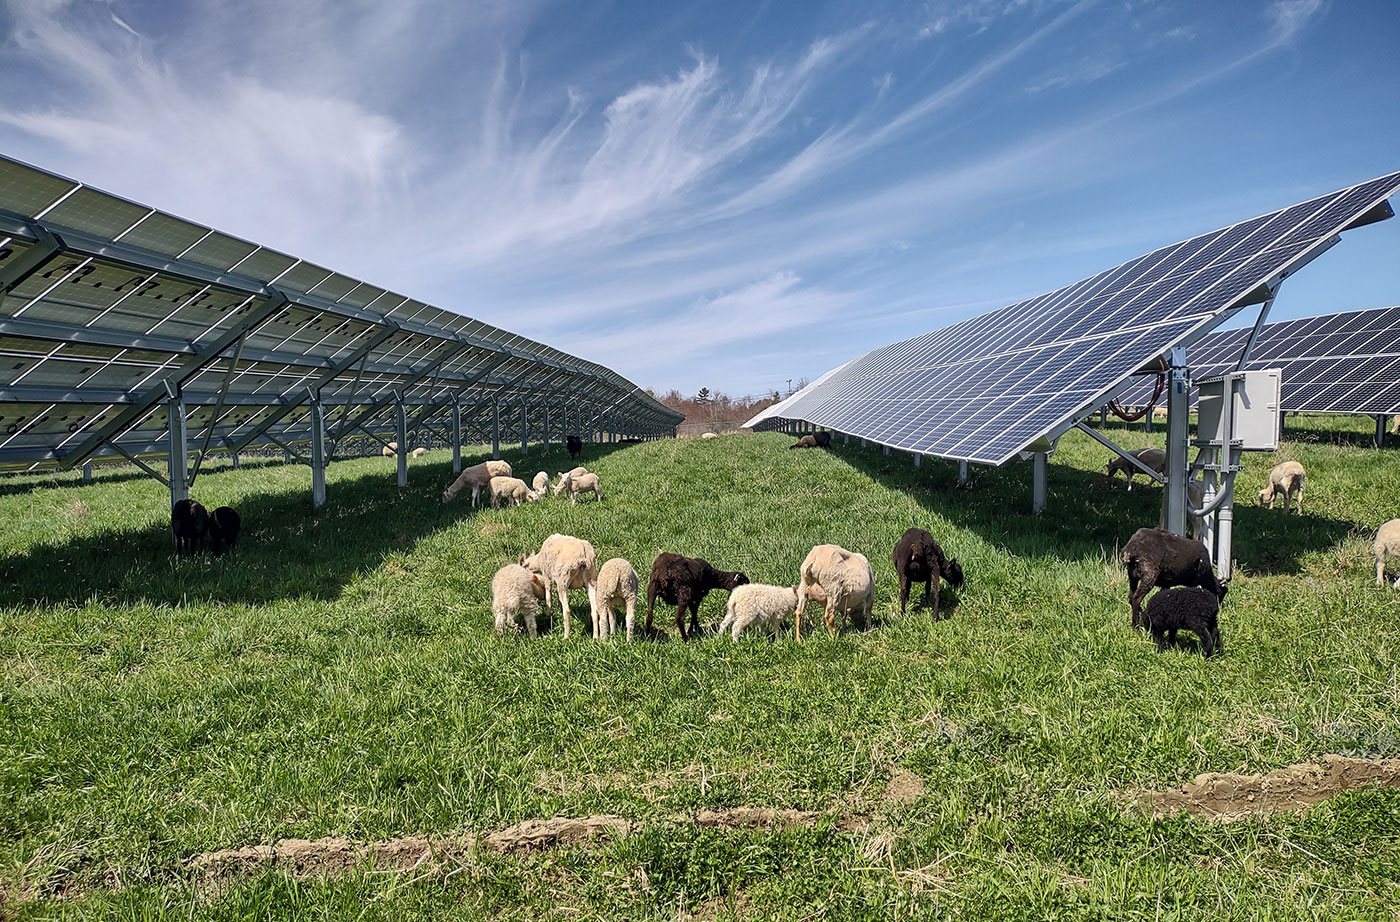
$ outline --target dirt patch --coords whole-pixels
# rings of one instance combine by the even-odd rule
[[[578,819],[559,817],[548,819],[532,819],[485,836],[483,842],[487,847],[503,852],[544,848],[560,845],[626,836],[630,831],[630,823],[622,817],[614,815],[596,815]]]
[[[1302,763],[1259,775],[1208,773],[1199,775],[1191,782],[1178,788],[1140,793],[1138,800],[1159,815],[1183,810],[1197,815],[1230,818],[1275,811],[1296,811],[1350,789],[1375,784],[1400,788],[1400,759],[1359,759],[1327,754],[1320,763]]]
[[[385,870],[409,871],[435,859],[465,852],[466,842],[459,839],[430,840],[422,837],[402,837],[371,843],[359,843],[339,837],[328,837],[319,840],[283,839],[273,845],[263,845],[217,851],[195,856],[188,864],[201,876],[214,879],[256,873],[274,867],[285,871],[298,878],[335,875],[361,863]]]
[[[887,805],[898,806],[905,805],[913,802],[924,795],[926,789],[922,778],[912,772],[897,766],[890,770],[890,780],[881,798],[882,802]]]

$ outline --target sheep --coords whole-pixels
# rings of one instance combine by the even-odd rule
[[[427,449],[424,447],[420,447],[412,450],[411,455],[412,458],[417,459],[421,458],[427,453]]]
[[[521,565],[545,578],[545,607],[550,607],[549,586],[553,584],[559,597],[564,617],[564,637],[568,638],[571,632],[571,613],[568,600],[568,590],[585,588],[593,617],[593,637],[598,638],[600,628],[596,595],[597,572],[595,551],[588,541],[556,533],[546,538],[538,552],[527,557],[523,553],[518,561]]]
[[[1203,657],[1209,658],[1217,651],[1223,651],[1218,624],[1218,614],[1221,597],[1205,589],[1176,587],[1164,589],[1156,594],[1149,600],[1143,613],[1144,624],[1153,635],[1158,653],[1164,652],[1169,644],[1175,644],[1177,631],[1183,628],[1194,632],[1200,640]]]
[[[497,571],[491,582],[492,598],[495,632],[499,635],[505,633],[508,625],[514,630],[518,619],[522,619],[530,638],[538,638],[538,600],[546,598],[546,584],[539,576],[520,564],[508,564]]]
[[[812,434],[817,447],[830,449],[831,445],[831,433],[827,431],[819,431]]]
[[[732,592],[735,588],[749,583],[749,578],[742,572],[717,570],[703,558],[691,558],[670,552],[663,552],[654,559],[647,590],[647,616],[645,630],[650,635],[653,630],[653,608],[658,595],[665,603],[677,605],[676,621],[682,640],[699,630],[698,609],[709,591],[717,588]],[[690,634],[686,631],[685,614],[687,607],[690,611]]]
[[[211,541],[212,552],[217,555],[222,553],[226,549],[232,549],[235,545],[241,529],[241,517],[232,507],[222,506],[215,509],[209,516],[208,531]]]
[[[549,485],[549,474],[545,471],[539,471],[534,477],[532,483],[532,488],[534,492],[540,495],[545,495],[546,489]]]
[[[492,508],[499,508],[501,501],[505,499],[511,500],[513,505],[517,506],[524,502],[536,502],[539,498],[538,494],[532,492],[524,481],[517,478],[504,476],[491,477],[488,483]]]
[[[558,482],[556,486],[561,485],[566,478],[572,478],[579,477],[590,472],[586,468],[580,465],[573,468],[567,472],[557,472]]]
[[[1119,553],[1120,561],[1125,564],[1130,585],[1130,603],[1133,628],[1142,626],[1141,602],[1153,587],[1198,586],[1213,593],[1223,602],[1227,587],[1226,582],[1217,580],[1206,547],[1199,541],[1158,529],[1144,527],[1137,530]]]
[[[1200,510],[1205,502],[1205,496],[1202,484],[1198,481],[1188,481],[1187,488],[1187,494],[1190,508]],[[1199,538],[1204,533],[1205,520],[1204,516],[1191,515],[1188,509],[1188,519],[1191,524],[1193,535]],[[1157,528],[1165,529],[1165,504],[1159,514],[1159,522]]]
[[[1373,548],[1376,561],[1376,585],[1385,585],[1385,567],[1388,558],[1400,558],[1400,518],[1396,518],[1385,523],[1378,529]],[[1397,576],[1392,588],[1400,589],[1400,576]]]
[[[576,477],[565,473],[553,491],[555,495],[567,491],[570,497],[571,504],[576,504],[579,493],[592,492],[595,496],[596,501],[602,501],[602,497],[599,478],[590,471]]]
[[[1160,475],[1164,472],[1166,463],[1166,453],[1162,449],[1149,448],[1127,452]],[[1124,457],[1116,457],[1106,465],[1106,473],[1111,479],[1116,472],[1121,471],[1125,474],[1129,493],[1132,488],[1134,476],[1142,471]]]
[[[1274,501],[1278,494],[1282,493],[1285,513],[1290,510],[1290,499],[1295,492],[1297,499],[1297,510],[1300,515],[1306,476],[1303,466],[1295,461],[1285,461],[1275,466],[1270,472],[1268,486],[1258,494],[1259,503],[1272,509]]]
[[[757,622],[765,622],[771,627],[775,640],[778,636],[781,623],[784,617],[794,615],[798,601],[798,586],[785,587],[751,583],[739,586],[732,591],[726,606],[726,615],[716,631],[722,635],[727,628],[732,630],[732,639],[737,641],[744,629]]]
[[[714,432],[706,432],[701,434],[700,438],[704,440],[709,440],[713,439],[718,438],[718,434]]]
[[[442,503],[449,503],[463,488],[470,487],[472,491],[472,506],[476,507],[480,491],[489,487],[490,478],[498,476],[511,477],[513,473],[509,463],[502,460],[488,460],[463,470],[456,480],[445,489],[442,495]]]
[[[928,603],[930,591],[933,597],[933,620],[938,621],[941,586],[940,578],[945,579],[953,589],[960,589],[964,583],[963,571],[956,559],[947,558],[938,542],[925,530],[911,526],[900,538],[893,551],[894,564],[900,580],[900,615],[904,616],[911,583],[925,583],[924,603]]]
[[[809,434],[803,436],[795,443],[789,446],[789,449],[810,448],[818,447],[818,444],[814,436]]]
[[[582,443],[581,438],[577,435],[566,435],[566,444],[571,460],[581,455],[582,449]]]
[[[835,615],[862,609],[864,627],[869,630],[873,605],[874,582],[873,569],[865,556],[834,545],[827,544],[814,546],[800,566],[799,599],[795,616],[795,637],[800,641],[802,616],[811,586],[818,585],[826,597],[825,619],[828,630],[835,633]]]
[[[175,503],[171,510],[171,526],[177,552],[191,553],[202,548],[208,528],[208,512],[201,504],[191,499],[185,499]]]
[[[596,598],[599,607],[595,613],[595,619],[606,627],[601,636],[607,637],[616,631],[616,607],[621,605],[624,610],[626,636],[629,643],[633,641],[639,581],[638,575],[629,562],[621,558],[614,558],[607,561],[599,568],[596,589]]]

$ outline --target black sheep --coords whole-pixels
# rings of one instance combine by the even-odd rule
[[[911,583],[925,583],[924,603],[928,603],[930,592],[933,598],[933,620],[938,620],[941,585],[940,577],[954,589],[960,589],[964,583],[963,571],[956,559],[947,558],[938,542],[925,530],[911,526],[900,538],[893,551],[894,564],[900,580],[900,614],[904,616]]]
[[[582,443],[581,438],[577,435],[566,435],[566,444],[571,460],[576,458],[582,453]]]
[[[651,634],[653,622],[653,608],[658,595],[665,603],[677,605],[676,623],[683,640],[699,630],[698,607],[710,590],[718,588],[730,591],[750,581],[743,572],[729,572],[716,570],[705,559],[685,557],[672,552],[662,552],[654,561],[647,589],[647,608],[646,631]],[[685,612],[688,607],[690,611],[690,633],[686,631]]]
[[[1204,589],[1179,587],[1164,589],[1149,600],[1143,613],[1144,624],[1154,635],[1157,652],[1163,652],[1169,644],[1175,644],[1178,629],[1186,629],[1195,632],[1200,639],[1202,653],[1207,659],[1218,650],[1223,650],[1218,624],[1219,605],[1224,593],[1223,588],[1220,596]]]
[[[191,553],[202,549],[208,528],[209,519],[207,510],[199,503],[189,498],[175,503],[171,511],[171,527],[177,551]]]
[[[215,509],[210,515],[208,530],[211,542],[211,548],[214,554],[220,554],[226,549],[231,549],[235,546],[241,527],[241,519],[238,513],[232,507],[222,506]]]
[[[1153,587],[1198,586],[1214,594],[1218,600],[1223,600],[1226,589],[1225,583],[1218,580],[1213,570],[1208,551],[1201,542],[1160,529],[1143,527],[1137,530],[1120,552],[1120,560],[1126,565],[1130,586],[1130,601],[1133,628],[1142,626],[1142,601]]]

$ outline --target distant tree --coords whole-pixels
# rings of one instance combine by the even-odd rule
[[[810,381],[807,377],[804,376],[798,379],[797,388],[799,391],[809,385]]]
[[[702,404],[708,403],[711,398],[711,393],[707,387],[702,387],[698,392],[695,399],[697,403]]]

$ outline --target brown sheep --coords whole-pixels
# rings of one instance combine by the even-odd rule
[[[647,616],[645,630],[649,635],[653,630],[653,608],[658,595],[665,603],[677,605],[676,624],[683,640],[699,630],[698,607],[712,588],[730,591],[749,582],[747,575],[737,571],[730,572],[717,570],[703,558],[691,558],[669,552],[662,552],[654,561],[647,589]],[[690,633],[686,631],[685,611],[690,610]]]

